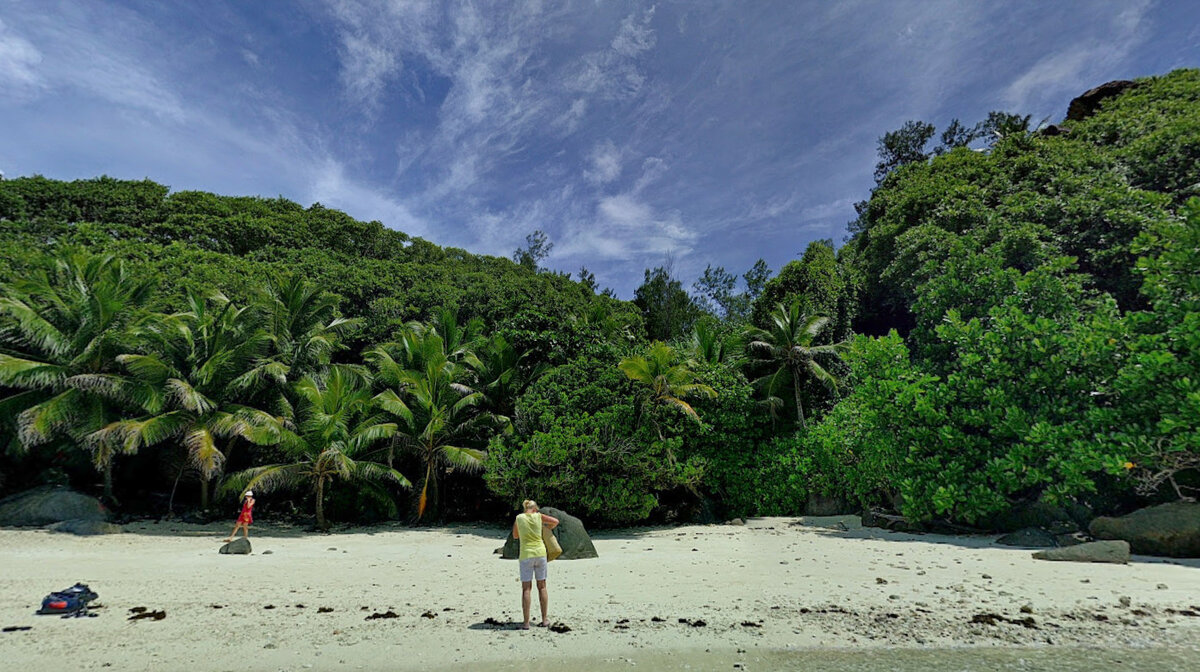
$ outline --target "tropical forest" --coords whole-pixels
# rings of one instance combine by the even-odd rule
[[[726,521],[734,517],[858,513],[909,529],[1004,530],[1010,517],[1051,509],[1086,519],[1194,497],[1200,492],[1200,69],[1104,85],[1073,102],[1065,118],[1040,120],[1010,110],[936,127],[919,119],[880,133],[874,188],[863,194],[845,239],[815,241],[780,269],[708,267],[699,278],[678,278],[669,262],[647,270],[632,300],[621,300],[584,267],[571,275],[544,267],[554,242],[538,229],[508,259],[447,247],[329,208],[273,198],[176,191],[161,183],[102,177],[67,182],[35,175],[0,180],[0,496],[59,483],[99,497],[118,516],[224,519],[247,488],[258,494],[261,516],[320,528],[394,521],[421,526],[453,521],[507,522],[524,498],[553,503],[597,528]]]

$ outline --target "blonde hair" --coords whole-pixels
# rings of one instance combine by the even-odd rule
[[[538,505],[534,500],[528,499],[523,501],[523,508],[527,511],[531,509],[538,510]]]

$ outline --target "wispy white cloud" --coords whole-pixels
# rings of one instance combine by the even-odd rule
[[[584,177],[594,184],[602,185],[614,181],[620,176],[622,169],[622,153],[610,139],[596,145],[589,156],[590,166],[584,170]]]
[[[569,135],[573,133],[578,129],[586,114],[587,110],[587,100],[584,98],[576,98],[571,100],[569,105],[559,116],[555,118],[551,124],[552,127],[559,130],[565,135]]]
[[[601,198],[597,204],[594,219],[569,228],[560,253],[567,258],[598,259],[642,259],[659,258],[667,253],[683,258],[691,252],[698,235],[684,224],[681,211],[674,209],[661,213],[648,203],[628,192]]]
[[[363,184],[347,177],[344,165],[332,158],[328,158],[317,164],[309,179],[306,201],[319,202],[324,206],[355,213],[356,218],[379,221],[392,229],[397,229],[414,236],[427,236],[430,230],[426,222],[411,212],[405,204],[380,190]]]
[[[341,53],[343,66],[341,73],[342,83],[351,98],[366,105],[370,109],[374,109],[378,104],[378,99],[386,83],[399,75],[401,60],[388,49],[361,36],[345,33],[342,38]]]
[[[42,55],[34,45],[26,39],[15,33],[0,20],[0,96],[21,100],[33,95],[43,85],[36,69],[42,61]]]
[[[652,6],[640,14],[636,12],[625,17],[616,36],[612,39],[611,46],[613,51],[622,56],[629,58],[634,58],[654,47],[656,42],[655,31],[650,25],[655,13],[656,7]]]
[[[1065,95],[1076,94],[1113,77],[1113,73],[1147,36],[1147,14],[1152,5],[1151,0],[1141,0],[1127,4],[1108,21],[1101,23],[1098,30],[1086,31],[1079,35],[1067,35],[1064,46],[1042,57],[1013,80],[1003,93],[1003,100],[1014,109],[1042,111],[1047,102],[1057,100]]]
[[[151,66],[155,61],[136,50],[140,43],[129,40],[129,35],[145,26],[135,15],[117,11],[122,21],[120,25],[99,19],[98,8],[61,5],[51,17],[35,13],[23,14],[20,23],[23,36],[10,35],[0,43],[12,60],[0,56],[0,70],[5,78],[23,80],[39,94],[68,90],[96,97],[119,106],[147,111],[176,122],[184,120],[186,113],[180,101]],[[4,35],[14,28],[6,25]],[[27,7],[18,2],[16,9]]]

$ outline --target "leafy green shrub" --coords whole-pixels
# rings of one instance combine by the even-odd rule
[[[515,503],[527,498],[556,505],[599,525],[628,524],[645,520],[658,505],[661,493],[682,487],[695,487],[703,471],[699,460],[678,457],[683,440],[672,436],[660,441],[655,428],[640,418],[631,381],[616,367],[618,359],[611,348],[597,348],[543,375],[517,403],[514,433],[492,439],[485,465],[485,482],[494,493]]]
[[[1138,262],[1145,281],[1144,290],[1152,305],[1152,310],[1128,315],[1125,321],[1127,351],[1112,386],[1116,403],[1110,408],[1095,410],[1096,421],[1112,427],[1109,437],[1127,453],[1141,492],[1149,496],[1170,483],[1168,494],[1184,497],[1200,493],[1195,477],[1200,469],[1200,199],[1191,199],[1184,209],[1184,221],[1162,226],[1138,238],[1137,249],[1149,254]],[[1181,473],[1194,479],[1187,486],[1178,479]]]

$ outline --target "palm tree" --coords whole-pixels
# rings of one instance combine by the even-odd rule
[[[117,368],[115,358],[129,347],[131,330],[152,294],[152,283],[132,277],[122,263],[109,256],[98,256],[70,250],[58,257],[49,271],[39,271],[27,279],[0,288],[0,386],[18,391],[0,400],[0,417],[15,422],[22,449],[44,444],[56,436],[64,436],[82,446],[84,437],[120,416],[118,405],[78,384],[81,376],[110,374]],[[116,453],[103,446],[92,451],[93,463],[104,476],[104,497],[113,502],[112,464]]]
[[[826,345],[813,345],[814,341],[829,321],[827,317],[816,315],[808,316],[801,313],[799,303],[795,302],[789,309],[778,303],[770,316],[771,325],[769,330],[750,327],[745,331],[750,351],[759,355],[758,361],[776,367],[775,371],[754,381],[755,386],[765,390],[770,398],[775,396],[790,383],[793,390],[797,417],[800,426],[806,426],[802,402],[802,382],[807,377],[812,377],[836,390],[838,379],[815,360],[819,356],[837,357],[846,346],[845,342]]]
[[[480,342],[473,352],[464,357],[463,362],[473,374],[474,388],[483,395],[483,408],[499,417],[511,418],[514,412],[516,400],[525,388],[549,368],[549,364],[541,363],[528,372],[522,372],[521,361],[525,358],[501,334],[495,334],[489,339]]]
[[[440,514],[438,489],[441,472],[447,467],[473,471],[481,469],[486,453],[467,444],[484,442],[489,431],[505,426],[508,420],[479,409],[484,396],[464,384],[466,369],[447,357],[445,344],[435,330],[425,329],[419,333],[411,331],[403,335],[401,344],[385,344],[365,353],[365,357],[375,368],[377,381],[386,388],[375,396],[375,402],[397,422],[399,435],[425,468],[417,510],[418,521],[429,508]],[[398,362],[396,353],[403,355]]]
[[[281,385],[286,381],[287,366],[266,358],[272,337],[262,329],[258,315],[246,308],[237,308],[222,294],[214,294],[207,300],[192,292],[186,299],[191,310],[154,320],[138,333],[145,346],[146,354],[127,354],[116,357],[129,374],[125,376],[91,376],[80,382],[86,387],[138,405],[144,415],[111,423],[87,437],[90,444],[97,446],[120,446],[128,452],[175,438],[182,439],[190,463],[200,474],[201,507],[208,506],[208,482],[221,471],[225,458],[219,442],[239,438],[260,446],[278,443],[282,428],[280,418],[241,402],[269,384]]]
[[[723,332],[719,324],[709,320],[700,320],[694,325],[689,344],[689,355],[694,362],[702,362],[710,364],[733,363],[737,358],[738,343],[736,336],[728,336]]]
[[[464,325],[459,325],[457,313],[445,307],[436,310],[429,323],[415,322],[409,325],[409,330],[419,337],[432,333],[441,338],[442,352],[449,361],[459,363],[468,355],[472,353],[472,349],[480,338],[484,325],[480,318],[472,318]]]
[[[324,531],[328,529],[324,506],[328,487],[336,480],[369,484],[389,484],[410,487],[410,482],[402,474],[384,465],[366,459],[372,446],[393,436],[397,430],[396,424],[386,422],[373,403],[369,384],[351,368],[334,365],[325,376],[304,378],[294,386],[300,401],[300,420],[297,431],[283,430],[280,443],[291,462],[256,467],[231,475],[221,487],[224,492],[292,490],[310,486],[314,492],[317,526]]]
[[[652,408],[676,408],[699,423],[699,417],[693,407],[683,398],[695,396],[711,398],[716,396],[716,392],[710,386],[694,382],[694,374],[685,363],[677,363],[675,350],[661,342],[654,342],[645,355],[623,359],[618,365],[628,378],[640,384],[645,398],[646,405]],[[655,421],[660,440],[664,438],[661,428]]]
[[[348,332],[359,325],[361,320],[339,317],[337,311],[338,300],[335,295],[322,291],[314,284],[304,281],[300,276],[295,275],[279,280],[271,280],[260,293],[258,305],[265,314],[268,332],[273,336],[275,357],[289,368],[289,377],[295,380],[310,374],[318,373],[329,364],[332,354],[343,347],[341,342]]]

